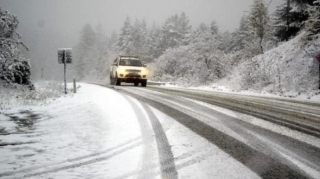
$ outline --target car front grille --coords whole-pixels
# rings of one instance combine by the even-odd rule
[[[137,74],[129,74],[124,77],[128,78],[141,78],[141,76]]]
[[[141,70],[127,69],[126,72],[133,73],[140,73],[141,71]]]

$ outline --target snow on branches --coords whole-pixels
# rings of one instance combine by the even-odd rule
[[[20,41],[21,37],[16,31],[19,23],[17,17],[13,15],[9,12],[5,10],[0,7],[0,80],[3,80],[9,83],[14,83],[30,85],[31,84],[30,77],[31,73],[30,69],[30,65],[27,59],[23,58],[20,54],[19,45],[23,45],[28,51],[28,48]]]
[[[251,8],[251,10],[249,16],[249,23],[254,33],[259,39],[259,43],[261,50],[262,54],[264,51],[262,44],[263,40],[268,34],[271,31],[270,20],[267,7],[264,1],[262,0],[255,0]]]

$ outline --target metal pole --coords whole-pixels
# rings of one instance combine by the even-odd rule
[[[65,94],[67,94],[67,88],[66,75],[66,52],[64,49],[64,76],[65,90]]]
[[[73,83],[74,93],[77,93],[76,82],[76,78],[73,78]]]

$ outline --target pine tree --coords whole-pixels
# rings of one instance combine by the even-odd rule
[[[127,17],[122,28],[121,27],[121,32],[119,37],[117,45],[117,49],[122,53],[130,54],[132,50],[131,48],[132,46],[133,41],[132,32],[132,28],[133,28],[131,24],[131,19],[128,17]]]
[[[188,44],[188,38],[191,32],[191,28],[192,28],[189,24],[189,20],[185,13],[181,13],[181,15],[180,16],[176,14],[168,18],[165,23],[162,29],[163,36],[161,44],[163,51],[167,49],[167,48],[171,48],[176,47],[180,45],[184,45]]]
[[[178,31],[181,35],[182,40],[181,40],[184,45],[188,44],[188,38],[191,32],[191,30],[192,26],[190,25],[189,24],[189,20],[185,13],[183,13],[185,12],[181,13],[179,18],[178,21]]]
[[[163,49],[161,45],[162,40],[163,36],[161,28],[157,27],[154,23],[153,25],[149,31],[148,32],[146,39],[146,49],[148,56],[149,59],[151,60],[157,58],[162,54],[163,50]]]
[[[108,47],[108,40],[106,34],[105,34],[101,24],[97,24],[95,32],[96,36],[96,41],[94,47],[94,51],[93,62],[92,64],[96,74],[99,76],[99,74],[103,74],[103,72],[106,76],[105,69],[105,58],[107,55],[109,50]]]
[[[119,38],[117,33],[114,31],[113,31],[110,38],[108,40],[108,49],[112,49],[115,50],[116,46],[117,41],[118,43],[118,38]]]
[[[311,11],[311,13],[310,18],[306,21],[305,25],[306,24],[307,37],[309,41],[310,40],[319,39],[320,37],[320,0],[315,0],[313,4],[314,6]]]
[[[88,72],[88,64],[92,63],[93,59],[89,57],[94,53],[93,50],[97,40],[97,37],[95,32],[90,24],[85,24],[80,32],[80,39],[78,44],[76,48],[76,59],[79,59],[74,63],[76,63],[77,73],[79,79],[83,79],[86,75]]]
[[[277,7],[277,9],[274,14],[274,21],[276,29],[275,36],[281,41],[286,41],[292,37],[294,37],[303,27],[304,23],[310,16],[310,7],[315,5],[313,3],[314,0],[283,0],[284,2],[283,4]]]
[[[229,47],[225,50],[228,54],[229,53],[232,51],[240,51],[251,47],[254,45],[255,39],[254,35],[250,26],[250,22],[248,16],[244,15],[241,18],[239,27],[236,31],[232,33],[232,36]],[[249,57],[250,59],[251,55],[250,55],[246,57]]]
[[[219,30],[219,28],[215,20],[213,20],[210,25],[210,29],[212,34],[215,35],[213,34],[218,34]]]

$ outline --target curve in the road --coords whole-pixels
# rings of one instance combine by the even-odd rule
[[[263,178],[270,178],[274,179],[283,178],[300,178],[311,178],[308,174],[296,167],[289,166],[283,163],[276,158],[271,157],[262,152],[257,150],[218,130],[203,122],[202,122],[195,118],[160,102],[156,100],[150,99],[140,95],[127,91],[122,91],[123,93],[128,94],[136,98],[140,101],[145,102],[171,117],[197,134],[217,146],[224,151],[256,173]]]
[[[284,105],[282,109],[271,104],[267,105],[264,103],[258,103],[255,101],[244,99],[240,99],[233,96],[222,95],[210,95],[206,93],[202,94],[198,92],[183,90],[174,89],[152,88],[148,88],[154,91],[162,92],[168,94],[182,96],[188,98],[205,102],[211,104],[219,106],[239,112],[254,116],[286,127],[320,138],[320,120],[317,116],[318,110],[313,110],[315,114],[312,114],[295,111],[291,109],[286,109]]]

